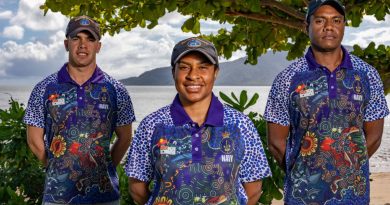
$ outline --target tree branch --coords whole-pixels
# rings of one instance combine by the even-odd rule
[[[305,14],[302,13],[291,7],[285,5],[280,2],[272,0],[261,0],[260,3],[261,6],[273,7],[278,9],[278,10],[282,11],[291,16],[303,21],[305,20]]]
[[[276,24],[289,27],[290,28],[295,29],[301,31],[299,32],[307,33],[306,30],[305,25],[303,21],[296,21],[288,20],[281,18],[273,16],[268,16],[259,14],[251,13],[246,13],[234,11],[228,11],[224,13],[229,16],[239,16],[250,19],[258,21],[267,22]]]

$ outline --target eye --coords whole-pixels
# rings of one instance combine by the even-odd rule
[[[79,37],[77,36],[75,36],[70,39],[73,41],[79,40]]]
[[[334,20],[333,18],[333,22],[335,25],[339,25],[343,22],[341,18],[335,18]]]
[[[190,67],[186,65],[179,65],[179,70],[184,71],[186,71],[190,70]]]
[[[322,25],[325,23],[325,19],[319,18],[317,18],[314,20],[315,24]]]

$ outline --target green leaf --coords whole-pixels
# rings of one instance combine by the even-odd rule
[[[183,24],[181,28],[183,30],[181,31],[188,32],[192,31],[192,30],[194,26],[194,18],[192,17],[188,19],[183,23]]]
[[[224,101],[233,107],[234,103],[235,104],[227,95],[222,92],[219,92],[219,95],[223,101]]]
[[[250,100],[246,106],[245,104],[245,109],[246,109],[254,105],[254,103],[255,105],[259,97],[259,94],[255,93]]]
[[[240,106],[244,107],[246,103],[248,98],[247,97],[247,92],[248,91],[244,90],[242,92],[241,90],[239,105],[240,103]]]

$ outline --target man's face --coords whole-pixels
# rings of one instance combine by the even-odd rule
[[[96,54],[100,51],[101,43],[97,40],[88,32],[79,32],[76,36],[72,37],[69,37],[64,41],[65,47],[69,52],[69,64],[73,66],[74,67],[87,67],[96,64]]]
[[[323,5],[317,9],[315,13],[310,17],[310,21],[308,27],[309,36],[313,49],[326,52],[328,51],[332,51],[340,47],[343,38],[345,27],[345,23],[343,15],[339,13],[336,9],[329,5]]]
[[[183,106],[193,105],[197,103],[208,102],[208,100],[211,100],[213,86],[215,81],[218,70],[203,54],[196,52],[191,52],[180,59],[176,64],[173,73],[176,88],[179,94],[180,100]]]

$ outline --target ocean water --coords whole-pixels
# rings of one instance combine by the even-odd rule
[[[127,89],[131,97],[136,115],[136,121],[133,125],[133,128],[136,128],[141,120],[147,115],[163,106],[170,104],[176,94],[175,86],[126,86]],[[390,116],[385,117],[385,124],[381,146],[379,149],[370,160],[370,168],[372,172],[390,172]],[[269,86],[214,86],[214,94],[219,97],[219,92],[223,92],[229,96],[232,91],[238,97],[242,90],[246,90],[249,98],[255,93],[258,93],[260,97],[257,103],[247,111],[255,111],[260,113],[264,113],[265,106],[270,88]],[[27,86],[0,86],[0,109],[6,109],[10,106],[8,104],[10,97],[26,105],[32,88]],[[390,107],[390,94],[386,98],[388,106]]]

